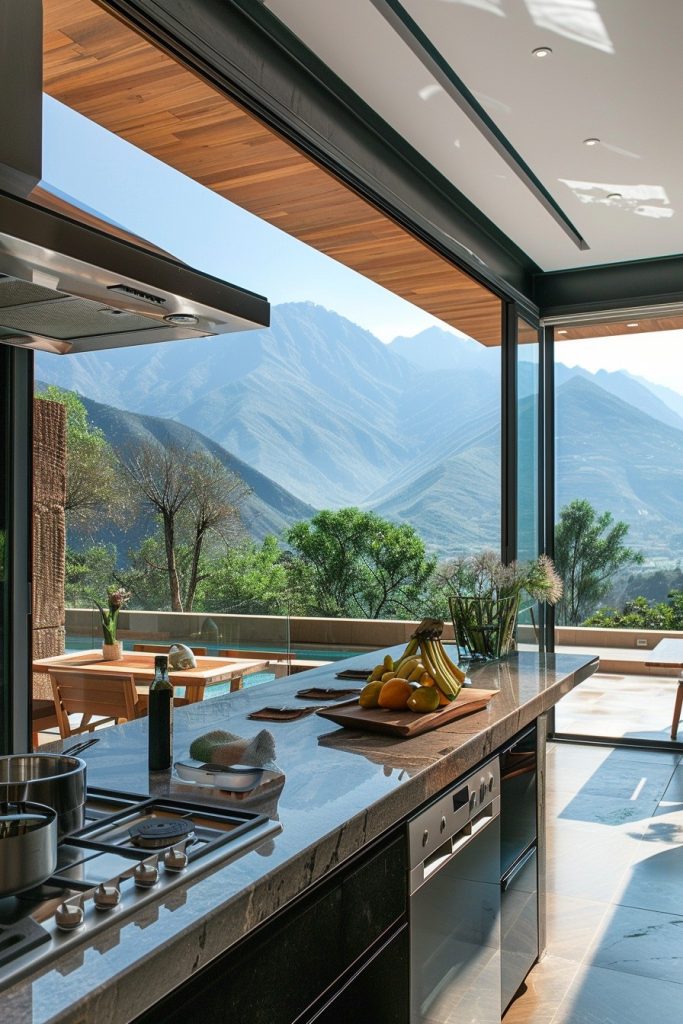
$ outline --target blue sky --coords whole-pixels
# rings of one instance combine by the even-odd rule
[[[446,325],[409,303],[240,208],[47,96],[44,100],[44,182],[135,233],[151,241],[193,267],[265,295],[274,304],[290,301],[312,301],[336,311],[387,342],[400,334],[413,335],[434,324]]]
[[[245,211],[47,96],[44,100],[44,182],[135,233],[145,237],[191,266],[265,295],[274,304],[290,301],[312,301],[335,311],[367,329],[386,343],[398,335],[413,335],[434,324],[452,330],[432,316]],[[591,370],[625,370],[683,393],[683,330],[557,344],[557,359],[569,366],[579,365]]]

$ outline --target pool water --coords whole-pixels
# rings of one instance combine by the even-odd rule
[[[186,640],[180,639],[176,642],[186,643],[190,646],[194,643],[207,648],[209,654],[216,654],[220,650],[228,648],[236,650],[255,650],[272,653],[286,653],[287,649],[284,645],[263,644],[254,642],[248,643],[240,643],[228,639],[218,642],[211,642],[203,640]],[[328,649],[293,647],[290,652],[293,658],[309,658],[332,661],[341,660],[362,653],[362,649],[351,650],[338,648]],[[66,634],[65,651],[81,651],[99,647],[102,642],[101,634],[83,635]],[[124,650],[132,650],[134,641],[130,640],[123,640]],[[170,644],[174,641],[150,640],[149,643]]]

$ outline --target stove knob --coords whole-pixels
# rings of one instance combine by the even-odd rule
[[[182,849],[171,848],[164,853],[163,861],[165,869],[170,872],[180,872],[186,868],[188,863],[188,854]]]
[[[495,780],[493,773],[489,773],[488,780],[488,788],[489,792],[493,792],[494,788]]]
[[[144,862],[140,862],[135,868],[134,873],[134,879],[136,886],[144,888],[152,887],[158,882],[159,874],[158,869],[156,865]]]
[[[446,830],[447,824],[446,817],[442,815],[440,822],[440,831],[443,832]]]
[[[117,885],[110,885],[100,884],[95,890],[93,896],[93,901],[96,908],[100,910],[108,910],[117,906],[121,898],[121,894]]]
[[[56,927],[63,931],[71,931],[77,929],[83,924],[84,918],[84,911],[81,905],[75,905],[64,902],[58,906],[54,916]]]
[[[425,829],[423,833],[422,840],[422,845],[425,846],[427,845],[429,838],[429,833],[428,829]]]
[[[472,792],[469,798],[469,806],[471,812],[475,809],[477,801],[476,793]]]
[[[479,796],[480,802],[483,802],[486,797],[487,793],[487,786],[486,782],[483,778],[480,783]]]

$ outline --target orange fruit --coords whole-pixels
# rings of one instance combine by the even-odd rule
[[[383,708],[395,710],[401,710],[406,708],[408,700],[414,690],[406,680],[399,678],[394,678],[384,683],[380,692],[378,701],[378,705]]]

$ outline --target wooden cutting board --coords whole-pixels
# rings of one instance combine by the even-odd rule
[[[487,705],[498,691],[468,688],[462,690],[456,700],[435,712],[419,714],[409,710],[393,711],[386,709],[365,709],[360,707],[356,699],[318,710],[317,714],[347,728],[380,732],[408,738],[437,728],[460,717],[479,711]]]

